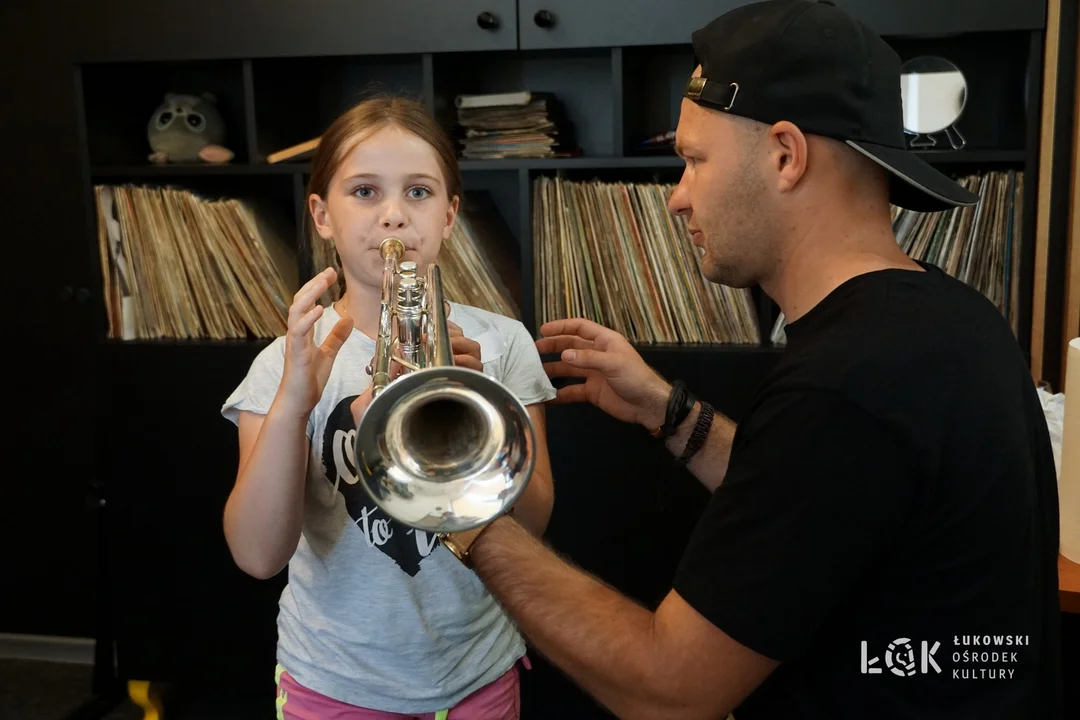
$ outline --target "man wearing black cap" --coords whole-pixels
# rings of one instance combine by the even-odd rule
[[[641,607],[554,555],[508,517],[447,539],[447,547],[473,567],[539,650],[621,718],[762,718],[1058,718],[1057,489],[1048,432],[1030,375],[1006,322],[983,296],[933,266],[914,262],[897,247],[890,223],[890,203],[917,210],[946,210],[978,199],[904,149],[899,58],[881,39],[828,3],[770,0],[732,10],[692,35],[698,66],[688,83],[677,132],[677,148],[687,165],[669,208],[687,217],[705,274],[713,281],[740,287],[760,284],[789,320],[787,350],[737,427],[681,385],[658,378],[619,334],[581,319],[548,323],[538,344],[541,353],[563,353],[548,374],[586,378],[559,391],[561,402],[588,400],[619,419],[644,425],[714,493],[682,559],[671,593],[654,613]]]

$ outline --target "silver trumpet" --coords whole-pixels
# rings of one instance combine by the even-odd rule
[[[379,246],[384,263],[379,329],[371,369],[374,398],[357,428],[354,451],[360,482],[373,501],[390,517],[410,527],[438,534],[468,530],[490,521],[509,510],[527,486],[535,464],[535,431],[524,405],[500,382],[478,371],[454,365],[439,267],[432,262],[423,280],[417,277],[416,262],[400,261],[405,249],[400,239],[390,237]],[[405,371],[392,379],[391,362],[399,363]]]

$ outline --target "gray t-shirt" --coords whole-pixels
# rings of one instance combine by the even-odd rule
[[[308,463],[302,536],[288,567],[288,583],[279,601],[277,660],[299,683],[325,695],[358,706],[393,712],[430,712],[448,708],[510,669],[526,650],[515,625],[473,572],[465,568],[433,535],[403,526],[382,513],[357,483],[353,453],[355,430],[349,404],[371,384],[365,369],[374,352],[374,342],[355,329],[338,354],[323,393],[308,422],[311,451]],[[480,345],[484,372],[502,382],[528,406],[556,396],[530,334],[521,322],[476,308],[452,303],[449,319]],[[223,405],[222,414],[235,423],[241,410],[266,414],[277,392],[284,363],[284,338],[277,338],[256,357],[247,375]],[[314,327],[314,343],[320,344],[341,317],[329,306]]]

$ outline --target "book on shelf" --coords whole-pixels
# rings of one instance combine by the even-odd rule
[[[1015,170],[995,170],[959,177],[957,182],[980,197],[976,205],[939,212],[919,212],[892,206],[891,211],[893,229],[897,243],[911,258],[934,265],[982,293],[1008,321],[1015,336],[1019,333],[1018,303],[1019,299],[1020,243],[1022,235],[1024,172]],[[786,345],[786,319],[781,312],[772,329],[771,340],[774,345]]]
[[[542,93],[525,91],[478,94],[460,94],[455,97],[455,107],[460,108],[483,108],[501,106],[526,106],[535,100],[548,99],[554,96],[550,93]]]
[[[704,277],[684,217],[670,214],[666,206],[675,184],[583,181],[541,177],[533,182],[533,229],[536,276],[535,297],[538,325],[554,319],[582,316],[619,332],[632,342],[644,344],[761,344],[757,316],[751,291],[714,284]]]
[[[120,339],[220,339],[271,338],[285,333],[288,307],[297,284],[295,257],[267,221],[249,204],[233,198],[207,199],[177,188],[97,185],[94,189],[97,206],[99,247],[108,324],[106,337]]]
[[[469,159],[540,158],[569,157],[581,154],[576,145],[574,129],[558,99],[549,92],[519,92],[479,95],[458,95],[455,100],[457,116],[457,139],[461,148],[461,157]]]

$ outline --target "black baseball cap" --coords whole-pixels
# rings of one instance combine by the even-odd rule
[[[841,140],[890,171],[890,202],[915,211],[933,211],[974,204],[980,199],[907,149],[903,125],[900,57],[882,38],[829,2],[806,0],[763,0],[730,11],[691,34],[696,65],[702,65],[702,76],[689,79],[685,96],[703,106],[767,123],[790,121],[804,132]]]

